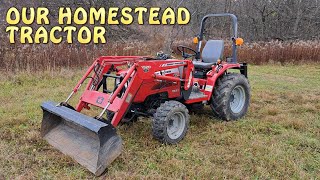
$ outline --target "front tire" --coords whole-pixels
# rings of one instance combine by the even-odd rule
[[[241,74],[231,73],[225,75],[218,79],[216,86],[213,93],[211,103],[211,107],[215,116],[224,120],[230,121],[231,120],[236,120],[241,118],[247,113],[250,101],[250,86],[247,78]]]
[[[153,137],[163,143],[168,144],[176,144],[184,138],[186,134],[187,130],[189,126],[189,122],[190,116],[189,118],[188,110],[185,105],[177,101],[166,101],[165,103],[161,104],[159,108],[157,108],[156,113],[154,113],[152,128]]]

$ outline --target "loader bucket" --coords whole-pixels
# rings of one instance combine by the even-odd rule
[[[41,129],[41,136],[50,144],[65,154],[71,157],[79,163],[97,176],[101,175],[106,169],[108,165],[112,162],[120,155],[122,147],[122,140],[116,133],[116,129],[111,124],[102,122],[71,109],[63,106],[56,106],[56,103],[52,102],[44,102],[41,106],[43,110],[43,117]]]

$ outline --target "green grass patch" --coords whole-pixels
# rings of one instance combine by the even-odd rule
[[[124,149],[122,153],[110,167],[104,177],[108,178],[131,179],[153,178],[162,179],[220,179],[224,178],[249,179],[318,179],[320,172],[320,66],[307,65],[293,66],[283,66],[270,65],[266,66],[249,66],[249,78],[252,89],[251,103],[248,115],[239,121],[231,122],[224,122],[213,117],[208,106],[201,114],[191,114],[191,123],[190,128],[185,139],[177,145],[171,146],[162,145],[152,138],[150,119],[144,118],[130,126],[125,125],[119,126],[118,131],[124,141]],[[43,179],[91,179],[95,178],[92,174],[69,158],[60,153],[39,137],[42,114],[40,104],[45,100],[61,101],[65,99],[85,70],[75,70],[69,71],[63,70],[59,72],[9,75],[2,76],[0,80],[0,149],[0,178]],[[73,99],[70,103],[75,104],[77,99]]]

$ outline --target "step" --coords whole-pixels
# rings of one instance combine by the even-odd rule
[[[197,99],[206,97],[206,95],[202,92],[200,91],[196,92],[192,91],[188,99],[190,100],[191,99]]]

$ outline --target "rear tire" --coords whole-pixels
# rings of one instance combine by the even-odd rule
[[[176,144],[184,138],[186,134],[187,130],[189,126],[189,122],[190,116],[189,118],[188,110],[185,105],[177,101],[166,101],[165,103],[161,104],[159,108],[157,108],[156,113],[154,113],[152,128],[153,137],[163,143],[168,144]]]
[[[230,121],[231,120],[236,120],[241,118],[247,113],[249,105],[250,99],[250,86],[247,78],[241,74],[231,73],[225,75],[218,79],[216,86],[213,93],[211,103],[210,105],[212,109],[215,116],[224,120]]]

